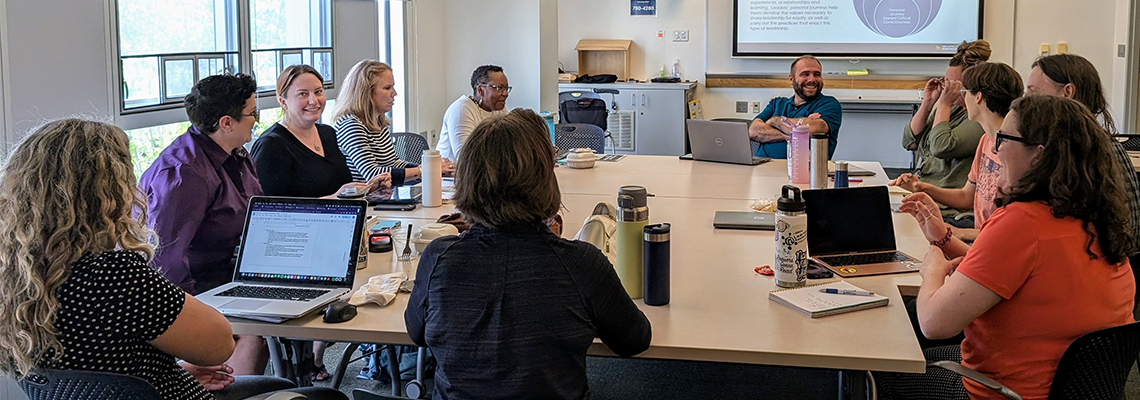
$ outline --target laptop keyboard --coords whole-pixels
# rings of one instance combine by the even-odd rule
[[[816,257],[817,259],[834,267],[883,263],[908,261],[912,261],[909,257],[899,252],[890,252],[886,253],[874,253]]]
[[[316,289],[290,288],[270,286],[236,286],[217,294],[217,296],[268,299],[300,301],[309,301],[319,297],[331,291],[330,290]]]

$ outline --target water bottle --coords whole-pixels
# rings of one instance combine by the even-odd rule
[[[807,240],[807,216],[805,212],[806,207],[801,195],[799,188],[791,185],[783,185],[781,196],[777,202],[775,242],[776,246],[774,270],[775,274],[776,285],[782,287],[798,287],[805,286],[808,263]]]
[[[811,176],[811,189],[826,189],[828,186],[828,161],[827,157],[828,151],[828,134],[818,133],[810,135],[811,147],[811,160],[810,164]]]
[[[798,123],[793,127],[789,147],[788,156],[789,174],[789,178],[793,184],[806,184],[810,182],[809,159],[809,143],[810,137],[808,125]]]
[[[835,173],[834,177],[835,179],[834,188],[844,188],[849,186],[848,175],[848,163],[844,161],[840,161],[835,163]]]
[[[670,300],[670,223],[665,223],[648,225],[644,229],[644,278],[645,282],[644,295],[644,303],[651,306],[660,306],[667,305]]]
[[[643,297],[644,285],[643,240],[643,232],[649,217],[649,211],[646,200],[647,196],[646,188],[639,186],[624,186],[619,189],[618,198],[618,213],[616,233],[616,257],[617,264],[615,268],[620,281],[631,298],[635,299]]]
[[[442,161],[441,156],[438,150],[424,150],[422,157],[423,164],[421,165],[422,193],[422,205],[425,207],[440,207],[442,204]]]
[[[681,65],[679,60],[675,59],[673,64],[672,67],[672,75],[670,75],[674,78],[680,78],[681,76]]]

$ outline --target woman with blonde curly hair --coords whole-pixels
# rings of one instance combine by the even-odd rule
[[[235,346],[229,322],[215,310],[193,298],[148,265],[154,254],[153,233],[147,226],[147,202],[136,184],[127,136],[121,129],[109,124],[78,119],[62,119],[39,127],[18,145],[0,171],[0,233],[0,343],[0,375],[16,379],[27,377],[38,369],[96,370],[138,377],[150,383],[164,399],[214,399],[216,394],[207,392],[228,386],[235,378],[208,366],[219,366],[229,358]],[[254,393],[239,394],[229,387],[217,393],[218,398],[242,398]]]
[[[93,369],[135,376],[150,382],[165,399],[208,399],[213,397],[174,361],[176,357],[198,365],[222,364],[232,352],[234,344],[228,321],[216,311],[192,298],[147,265],[154,253],[146,220],[146,201],[136,186],[126,133],[111,124],[67,118],[44,125],[20,143],[0,173],[0,249],[0,339],[0,373],[20,380],[38,368],[69,369]]]

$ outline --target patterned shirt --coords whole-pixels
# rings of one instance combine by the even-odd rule
[[[401,186],[405,180],[405,168],[411,168],[417,166],[400,159],[396,153],[390,133],[390,126],[385,126],[378,132],[369,131],[361,121],[355,115],[347,115],[337,120],[334,126],[336,133],[338,147],[345,156],[354,180],[360,182],[365,182],[380,174],[387,172],[391,173],[393,186]]]
[[[182,310],[185,300],[184,292],[150,268],[139,254],[127,251],[110,251],[99,254],[85,253],[71,268],[70,275],[59,290],[58,299],[60,303],[55,322],[59,340],[63,348],[62,359],[44,366],[46,368],[118,373],[137,377],[146,380],[167,400],[204,400],[215,399],[191,375],[177,364],[174,357],[156,348],[149,343],[165,332],[174,322]]]

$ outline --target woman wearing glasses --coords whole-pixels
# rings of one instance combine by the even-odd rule
[[[964,329],[965,338],[960,345],[926,349],[927,360],[950,359],[978,371],[1018,392],[1024,398],[1046,398],[1060,357],[1073,340],[1089,332],[1132,322],[1133,297],[1136,288],[1127,258],[1133,235],[1128,224],[1125,187],[1107,134],[1086,107],[1068,98],[1032,96],[1015,101],[995,137],[994,150],[1002,164],[998,207],[984,225],[972,247],[953,237],[938,217],[938,206],[924,193],[905,197],[902,209],[917,220],[931,246],[919,271],[923,279],[916,304],[922,333],[933,339],[951,337]],[[930,369],[924,374],[875,374],[883,398],[935,398],[934,391],[958,398],[1003,398],[999,394],[943,371]]]
[[[505,103],[511,89],[501,67],[493,65],[484,65],[475,69],[470,81],[473,92],[471,96],[466,95],[462,96],[452,103],[445,112],[443,124],[441,128],[439,140],[436,146],[442,157],[452,160],[458,160],[460,151],[467,138],[481,121],[495,115],[505,115]]]
[[[902,143],[904,148],[914,152],[917,158],[917,167],[914,174],[903,174],[891,184],[905,187],[908,182],[920,180],[933,186],[956,189],[966,184],[976,148],[984,131],[981,125],[967,118],[964,99],[961,94],[963,73],[974,66],[988,60],[991,52],[988,42],[980,40],[960,44],[955,55],[951,58],[944,77],[931,79],[925,86],[922,103],[910,122],[904,128]],[[941,213],[947,222],[961,228],[971,228],[975,225],[970,213],[946,207]]]
[[[974,226],[966,228],[951,227],[956,237],[965,241],[973,241],[982,225],[995,209],[994,201],[998,194],[998,177],[1002,166],[994,150],[995,132],[999,129],[1012,101],[1020,97],[1024,91],[1021,76],[1011,67],[1005,64],[984,62],[973,67],[963,73],[961,94],[969,120],[978,123],[986,133],[979,140],[965,185],[959,188],[944,188],[912,178],[900,178],[897,182],[899,186],[911,191],[926,193],[936,202],[955,209],[974,209]]]

